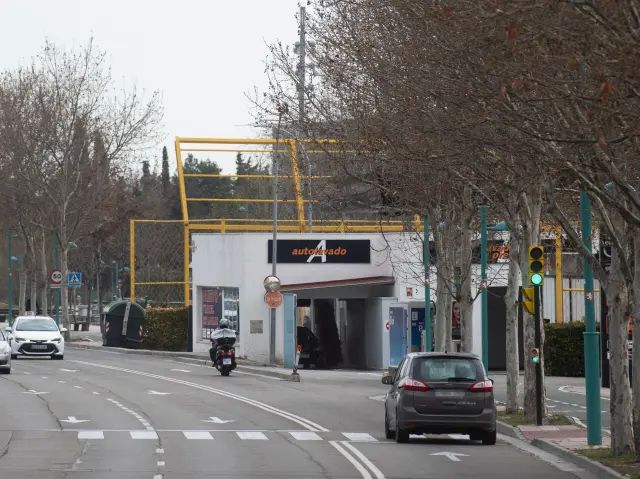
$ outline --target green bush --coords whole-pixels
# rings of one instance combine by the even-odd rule
[[[147,308],[145,311],[145,324],[143,336],[142,348],[153,350],[182,351],[187,351],[187,342],[188,312],[186,308],[177,309],[171,308]]]
[[[545,330],[544,361],[545,374],[551,376],[584,377],[584,353],[583,349],[584,345],[583,334],[585,330],[585,324],[582,322],[574,321],[574,322],[558,324],[551,323],[544,326]]]

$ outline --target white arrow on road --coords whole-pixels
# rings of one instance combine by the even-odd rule
[[[469,456],[466,454],[449,452],[445,451],[444,452],[432,453],[429,455],[436,456],[444,456],[454,462],[458,462],[462,461],[458,458],[461,457],[465,457]]]
[[[224,420],[217,417],[210,417],[210,418],[206,420],[201,420],[204,422],[219,424],[223,424],[227,423],[234,422],[234,420]]]
[[[149,389],[148,394],[153,395],[169,395],[173,393],[165,392],[159,392],[154,390],[150,390]]]
[[[76,417],[72,416],[68,416],[68,419],[64,420],[60,420],[60,422],[71,423],[71,424],[75,424],[87,422],[91,421],[89,420],[85,420],[77,419]]]
[[[28,394],[39,395],[48,394],[48,392],[39,392],[35,390],[32,389],[28,391],[23,391],[24,394]]]

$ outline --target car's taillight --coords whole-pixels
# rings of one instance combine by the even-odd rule
[[[428,391],[430,389],[428,384],[414,379],[408,378],[403,378],[398,385],[398,388],[403,388],[407,391],[411,391],[422,392]]]
[[[470,389],[471,392],[492,392],[493,390],[493,383],[489,380],[484,380],[476,383],[471,386]]]

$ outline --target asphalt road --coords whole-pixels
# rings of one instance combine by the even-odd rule
[[[68,478],[117,479],[206,478],[472,478],[591,478],[586,472],[517,441],[504,438],[495,446],[483,446],[458,436],[415,438],[411,443],[399,445],[384,439],[382,397],[386,390],[377,373],[303,371],[300,384],[236,372],[229,378],[221,377],[214,369],[176,360],[101,351],[67,349],[65,361],[26,359],[15,361],[13,375],[0,377],[0,397],[4,403],[0,417],[0,478]]]
[[[550,377],[545,377],[547,405],[548,412],[554,414],[561,414],[576,418],[582,423],[586,423],[586,397],[584,389],[584,378]],[[492,373],[488,375],[494,380],[496,400],[501,401],[506,401],[506,376],[502,373]],[[610,424],[609,399],[604,393],[601,397],[601,421],[602,427],[605,433],[609,432]],[[522,393],[523,379],[521,375],[520,382],[520,390]]]

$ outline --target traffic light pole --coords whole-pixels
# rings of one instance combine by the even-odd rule
[[[482,361],[487,372],[488,370],[489,349],[488,334],[488,308],[487,285],[487,226],[488,208],[486,204],[479,207],[480,213],[481,256],[481,329],[482,351]]]
[[[541,285],[534,285],[534,317],[535,337],[534,335],[535,348],[539,351],[540,359],[535,364],[536,399],[536,424],[540,427],[543,423],[543,418],[544,414],[542,396],[543,392],[542,387],[542,364],[541,333],[541,300],[540,295]]]
[[[602,444],[599,368],[599,335],[596,330],[594,296],[593,271],[586,258],[583,263],[584,277],[585,322],[584,343],[585,375],[585,380],[587,415],[587,440],[589,445],[598,445]],[[581,229],[583,244],[588,250],[592,252],[591,235],[591,213],[590,200],[586,192],[580,192]]]

